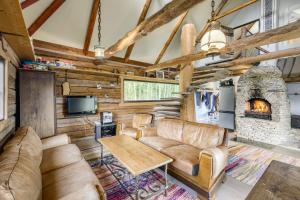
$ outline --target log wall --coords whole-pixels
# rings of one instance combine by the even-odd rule
[[[0,121],[0,148],[4,142],[9,136],[10,135],[14,133],[16,125],[16,75],[17,69],[19,66],[19,62],[18,58],[15,53],[10,47],[4,39],[4,45],[2,46],[2,42],[0,40],[0,46],[6,49],[4,49],[0,48],[0,56],[1,58],[6,60],[8,65],[7,68],[8,84],[7,88],[6,88],[8,92],[7,113],[7,119],[3,120]]]
[[[97,96],[98,100],[98,113],[102,111],[111,111],[113,114],[113,120],[117,122],[122,122],[126,124],[130,124],[132,119],[133,114],[138,113],[149,113],[153,114],[153,106],[148,105],[130,107],[128,106],[122,106],[118,104],[121,102],[121,91],[119,76],[92,75],[82,72],[84,73],[79,74],[75,73],[67,73],[67,79],[70,84],[70,88],[71,90],[70,95],[92,95]],[[66,115],[66,100],[62,93],[62,83],[65,81],[66,73],[62,71],[56,71],[56,88],[57,130],[57,134],[61,134],[65,133],[72,137],[82,137],[87,136],[94,135],[94,121],[99,121],[99,114],[79,117],[69,116]],[[102,88],[97,90],[97,84],[101,84]],[[115,85],[110,85],[113,83]]]

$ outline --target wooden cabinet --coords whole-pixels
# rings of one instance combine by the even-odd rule
[[[53,72],[45,71],[19,70],[19,90],[20,112],[20,126],[29,126],[33,127],[38,135],[43,138],[55,135],[56,125],[56,119],[55,96],[55,73]]]

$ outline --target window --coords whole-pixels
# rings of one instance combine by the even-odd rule
[[[2,120],[6,118],[6,100],[6,93],[5,89],[6,85],[5,71],[5,60],[4,60],[0,58],[0,120]]]
[[[124,102],[137,102],[156,101],[160,101],[167,100],[167,98],[175,97],[178,95],[173,93],[179,93],[179,85],[174,83],[153,82],[149,81],[131,80],[124,80],[124,86],[123,90],[124,92],[123,96]]]

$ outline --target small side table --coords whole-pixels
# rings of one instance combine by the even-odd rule
[[[100,166],[104,165],[103,164],[103,145],[97,140],[100,138],[115,136],[116,134],[116,125],[115,123],[103,124],[99,122],[95,124],[95,141],[99,143],[100,144],[101,152],[101,157]]]
[[[116,125],[115,123],[111,123],[107,124],[96,123],[96,127],[95,140],[97,141],[98,138],[100,138],[114,136],[116,135]]]

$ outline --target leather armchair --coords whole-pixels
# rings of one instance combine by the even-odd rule
[[[141,136],[141,131],[142,129],[150,127],[152,120],[152,115],[148,114],[135,114],[133,117],[131,128],[130,126],[127,126],[123,123],[121,123],[120,128],[119,135],[124,134],[136,139],[139,139]]]

